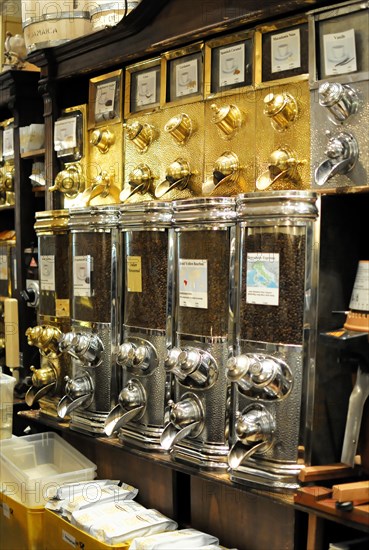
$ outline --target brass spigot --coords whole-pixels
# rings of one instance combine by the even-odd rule
[[[48,188],[50,192],[59,191],[66,195],[68,198],[72,198],[77,197],[78,193],[83,192],[85,184],[81,165],[78,163],[71,163],[73,164],[66,165],[65,169],[58,173],[55,179],[54,185]]]
[[[90,142],[92,145],[97,147],[100,152],[104,154],[108,152],[110,148],[115,142],[115,136],[110,130],[105,128],[106,129],[95,129],[91,135]]]
[[[216,104],[212,104],[211,109],[213,110],[214,114],[212,118],[212,122],[216,125],[221,132],[225,138],[232,138],[242,123],[242,114],[240,110],[237,106],[233,104],[225,105],[219,108]]]
[[[152,125],[145,123],[141,123],[137,121],[134,121],[125,125],[128,139],[134,143],[139,152],[143,153],[147,151],[152,142],[155,138],[157,133],[155,129]]]
[[[282,92],[284,93],[277,94],[269,93],[264,99],[264,114],[269,117],[270,117],[272,126],[279,131],[284,131],[295,121],[298,115],[298,105],[296,100],[289,92]]]
[[[169,133],[175,140],[175,141],[181,145],[185,145],[192,134],[193,130],[193,125],[191,119],[186,113],[182,113],[173,117],[166,123],[164,128],[165,132]]]

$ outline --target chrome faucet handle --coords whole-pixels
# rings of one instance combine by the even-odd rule
[[[325,154],[330,158],[335,159],[343,158],[346,152],[346,149],[344,141],[338,137],[334,137],[329,140],[329,141],[327,145],[327,149],[325,150]]]
[[[85,362],[94,367],[98,366],[101,362],[100,360],[101,354],[104,349],[103,343],[100,339],[96,334],[89,333],[83,333],[81,334],[77,333],[74,345],[74,350],[79,359]]]
[[[175,347],[168,350],[167,355],[164,362],[164,367],[167,372],[170,372],[177,376],[180,381],[184,381],[187,375],[181,368],[180,361],[179,363],[179,358],[184,351],[180,348]]]
[[[328,180],[337,174],[346,174],[354,168],[359,156],[359,148],[358,143],[354,135],[348,132],[341,132],[337,135],[333,136],[329,139],[325,153],[328,158],[327,158],[317,166],[314,173],[315,183],[320,186],[324,185]]]
[[[127,366],[132,363],[133,359],[134,359],[136,347],[133,343],[129,342],[125,342],[119,346],[117,355],[116,360],[119,365],[123,366]]]
[[[326,108],[330,113],[332,121],[336,123],[343,123],[348,117],[357,112],[359,104],[359,98],[355,89],[346,84],[325,82],[320,85],[318,92],[319,103],[322,107]]]
[[[251,456],[256,452],[264,451],[271,446],[275,429],[275,421],[273,417],[264,406],[257,404],[247,406],[243,413],[239,413],[235,424],[235,428],[238,439],[231,449],[228,455],[228,461],[229,465],[232,469],[236,469],[242,462]]]
[[[201,350],[194,348],[190,348],[183,351],[178,357],[178,362],[180,370],[185,378],[188,378],[190,387],[194,384],[198,387],[210,387],[214,384],[218,377],[218,368],[214,359],[211,355],[203,350]]]
[[[145,345],[140,345],[135,349],[134,358],[133,356],[132,366],[138,368],[142,370],[146,370],[148,369],[153,358],[153,350]]]

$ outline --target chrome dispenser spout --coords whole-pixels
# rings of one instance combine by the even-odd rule
[[[111,410],[105,422],[104,431],[107,436],[111,436],[114,432],[118,432],[121,428],[140,414],[144,409],[143,405],[124,412],[120,404],[118,404]]]
[[[271,414],[261,405],[250,405],[244,410],[242,414],[238,413],[238,418],[235,426],[238,439],[232,447],[228,455],[228,464],[233,469],[238,468],[242,462],[257,452],[266,450],[271,444],[273,434],[275,430],[275,423]]]
[[[105,422],[104,430],[105,434],[109,436],[117,431],[134,418],[138,417],[144,412],[147,400],[145,389],[139,380],[135,379],[131,379],[119,394],[118,403],[110,412]]]
[[[190,434],[193,438],[201,433],[203,426],[204,412],[201,402],[195,394],[188,393],[183,395],[182,400],[177,403],[169,401],[166,415],[169,420],[161,435],[160,442],[163,449],[168,450],[172,449],[174,445]]]
[[[359,155],[359,149],[358,144],[354,136],[349,133],[342,132],[338,135],[330,138],[325,152],[328,158],[321,163],[316,169],[314,175],[316,184],[322,186],[331,178],[337,174],[345,174],[352,170],[355,165]]]
[[[29,407],[33,406],[34,403],[38,402],[41,398],[47,394],[52,392],[56,387],[56,383],[54,382],[39,388],[38,388],[32,385],[28,390],[26,393],[25,397],[25,401],[26,403]]]
[[[359,436],[364,405],[369,395],[369,372],[364,372],[359,365],[357,373],[356,383],[350,396],[347,420],[341,457],[341,462],[352,467],[354,466],[354,459],[356,454]]]
[[[66,394],[59,402],[57,406],[57,412],[59,417],[63,419],[74,410],[82,406],[87,407],[91,404],[94,392],[94,385],[90,375],[86,373],[79,376],[71,380],[68,376],[65,377],[66,385],[66,389],[65,387]]]
[[[73,411],[81,406],[90,402],[90,395],[86,395],[73,399],[69,395],[65,395],[59,402],[57,406],[57,413],[59,417],[63,419],[67,416]]]

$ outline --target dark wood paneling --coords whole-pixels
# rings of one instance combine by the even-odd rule
[[[191,525],[195,528],[212,534],[218,537],[223,545],[230,547],[235,547],[239,550],[262,550],[270,549],[287,550],[295,548],[295,512],[292,505],[281,503],[234,487],[230,487],[192,476],[191,483]]]

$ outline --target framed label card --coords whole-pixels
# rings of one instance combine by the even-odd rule
[[[161,77],[161,71],[160,58],[157,58],[126,68],[126,114],[131,113],[135,113],[146,110],[152,110],[160,105]]]
[[[211,41],[206,44],[206,75],[207,87],[210,80],[210,89],[208,89],[206,95],[217,93],[238,88],[252,85],[253,81],[253,33],[248,32],[217,39]]]
[[[122,71],[120,70],[98,77],[94,78],[90,80],[89,97],[89,128],[109,123],[115,123],[121,121],[121,96],[122,92],[121,87]]]
[[[167,92],[167,101],[170,102],[181,100],[190,99],[197,96],[202,96],[203,90],[203,61],[202,45],[194,45],[188,48],[188,55],[179,55],[184,53],[184,51],[166,53],[168,59],[167,70],[167,79],[168,83]],[[179,53],[177,58],[176,53]]]
[[[283,33],[275,34],[271,37],[271,72],[276,73],[293,69],[300,68],[301,64],[300,33],[300,29],[294,29]]]

